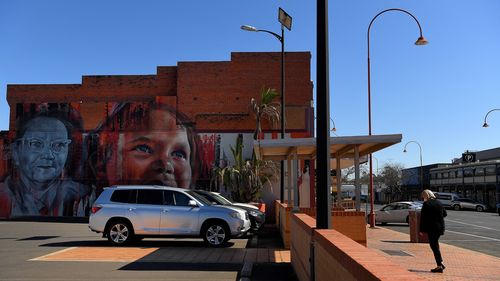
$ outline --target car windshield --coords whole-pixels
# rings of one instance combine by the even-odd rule
[[[223,202],[222,204],[227,205],[232,205],[233,203],[233,202],[219,194],[215,193],[211,193],[216,200]]]
[[[186,190],[185,192],[202,203],[205,205],[209,206],[213,204],[203,196],[200,195],[193,191]]]

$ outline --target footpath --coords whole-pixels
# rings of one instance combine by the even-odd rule
[[[436,266],[433,255],[428,243],[411,243],[409,235],[381,227],[377,227],[373,228],[367,227],[367,247],[378,251],[389,259],[405,268],[409,271],[429,280],[451,280],[455,281],[468,280],[500,280],[500,258],[495,257],[478,252],[450,245],[444,243],[440,243],[440,247],[446,269],[443,273],[431,273],[430,269]]]

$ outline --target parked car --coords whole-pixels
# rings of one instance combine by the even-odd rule
[[[452,207],[454,210],[469,209],[475,210],[479,212],[481,212],[487,209],[486,205],[474,200],[467,198],[459,198],[453,201],[452,202]]]
[[[361,194],[360,197],[360,202],[367,202],[368,200],[368,196],[364,194]],[[352,199],[354,201],[356,200],[356,196],[353,196]]]
[[[455,193],[445,192],[433,192],[436,197],[436,199],[440,201],[444,207],[449,208],[453,207],[452,206],[452,201],[456,200],[457,199],[461,197],[459,195]]]
[[[204,197],[209,201],[214,204],[220,205],[237,207],[242,209],[248,212],[251,223],[251,229],[255,231],[261,228],[265,221],[265,213],[260,211],[257,207],[250,204],[240,203],[236,203],[224,197],[219,193],[206,191],[202,190],[193,190],[198,194]]]
[[[102,233],[113,245],[123,245],[144,237],[159,237],[163,236],[184,237],[202,237],[209,246],[220,246],[226,243],[230,238],[244,235],[250,228],[251,224],[247,212],[241,209],[228,206],[213,205],[203,197],[191,190],[170,187],[156,186],[116,186],[105,188],[93,205],[89,220],[89,227],[93,232]]]
[[[403,201],[401,202],[396,202],[385,205],[379,210],[375,211],[375,223],[385,224],[388,223],[409,223],[409,210],[415,210],[420,211],[422,207],[422,203],[407,201]]]

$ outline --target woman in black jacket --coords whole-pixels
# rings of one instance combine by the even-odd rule
[[[446,211],[442,205],[436,198],[433,192],[429,190],[423,190],[422,195],[424,202],[421,210],[420,231],[422,233],[427,233],[429,240],[429,244],[433,252],[437,266],[437,267],[431,270],[431,272],[438,273],[442,273],[445,268],[439,247],[439,240],[440,236],[444,234],[445,226],[444,219],[447,215]]]

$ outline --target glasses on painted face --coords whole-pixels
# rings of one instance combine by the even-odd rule
[[[54,153],[62,153],[67,151],[68,147],[71,142],[71,140],[67,139],[55,140],[51,141],[43,140],[36,138],[22,138],[17,140],[19,142],[23,143],[30,151],[35,152],[43,152],[46,146],[47,147],[48,146],[50,150]]]

